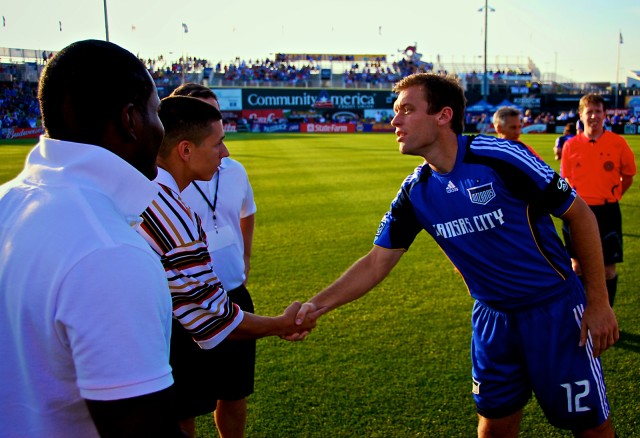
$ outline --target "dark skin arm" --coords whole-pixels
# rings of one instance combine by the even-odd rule
[[[166,438],[184,438],[177,421],[173,415],[171,407],[173,402],[171,396],[171,388],[157,392],[132,398],[108,401],[85,400],[92,418],[101,437],[106,438],[139,438],[143,437]]]

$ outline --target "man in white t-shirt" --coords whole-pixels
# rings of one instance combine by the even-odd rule
[[[172,307],[165,273],[158,258],[133,228],[159,189],[151,180],[157,175],[156,156],[165,131],[158,117],[159,100],[155,85],[142,63],[131,53],[114,44],[94,39],[71,44],[50,60],[41,76],[39,94],[45,134],[29,155],[21,175],[0,187],[0,381],[0,435],[10,437],[182,437],[177,421],[171,416],[170,388],[173,382],[169,360]]]

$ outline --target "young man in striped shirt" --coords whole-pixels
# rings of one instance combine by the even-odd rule
[[[163,99],[159,114],[165,128],[165,136],[158,155],[158,175],[156,179],[160,189],[157,197],[142,215],[143,221],[137,230],[160,257],[168,278],[173,304],[174,321],[171,344],[171,363],[174,373],[176,400],[174,408],[185,432],[192,437],[194,430],[194,417],[214,409],[201,403],[216,402],[205,397],[200,402],[192,403],[199,388],[184,382],[186,377],[195,373],[207,373],[199,376],[204,379],[219,379],[225,376],[208,375],[207,369],[199,369],[197,361],[180,361],[182,351],[189,348],[194,341],[203,349],[211,349],[227,337],[235,339],[255,339],[267,336],[281,336],[291,340],[302,339],[315,324],[311,323],[302,328],[296,325],[294,318],[301,304],[295,301],[279,317],[266,317],[244,312],[229,300],[212,266],[205,233],[202,228],[200,218],[180,199],[180,192],[194,180],[210,180],[228,151],[225,145],[221,113],[213,106],[193,97],[173,96]]]

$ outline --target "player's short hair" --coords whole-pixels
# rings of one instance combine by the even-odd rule
[[[222,120],[222,115],[215,107],[197,98],[186,96],[170,96],[162,99],[159,113],[159,117],[165,129],[165,135],[158,154],[161,157],[167,157],[172,148],[185,139],[199,146],[204,139],[211,134],[211,123]]]
[[[585,95],[580,99],[579,103],[578,114],[582,114],[583,109],[592,104],[596,105],[601,104],[603,109],[606,109],[606,106],[604,98],[601,95],[593,93],[590,93]]]
[[[451,123],[452,130],[457,134],[462,134],[464,127],[464,117],[466,105],[466,100],[463,89],[460,85],[459,81],[454,75],[442,75],[431,73],[418,73],[408,76],[400,80],[393,88],[393,93],[398,93],[411,87],[422,87],[424,93],[424,97],[428,105],[427,114],[434,114],[440,111],[445,107],[450,107],[453,112]]]
[[[214,100],[218,101],[217,95],[209,88],[205,86],[195,83],[184,83],[176,88],[171,94],[171,96],[188,96],[203,99],[213,98]]]
[[[116,44],[99,40],[85,40],[73,43],[63,49],[50,59],[44,69],[40,79],[38,93],[43,123],[47,136],[57,139],[95,144],[99,144],[109,122],[119,120],[121,111],[127,104],[132,104],[146,114],[146,106],[152,93],[156,93],[155,86],[146,68],[136,56]]]
[[[521,111],[514,107],[508,106],[502,106],[494,113],[493,117],[493,121],[494,125],[500,125],[500,127],[503,127],[507,121],[507,118],[515,116],[521,117],[522,115]]]

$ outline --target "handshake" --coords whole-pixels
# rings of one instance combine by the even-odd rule
[[[327,307],[318,308],[314,303],[310,302],[301,303],[296,301],[287,307],[282,315],[278,317],[282,322],[282,332],[277,335],[282,339],[292,341],[303,341],[315,326],[318,318],[329,310]]]

